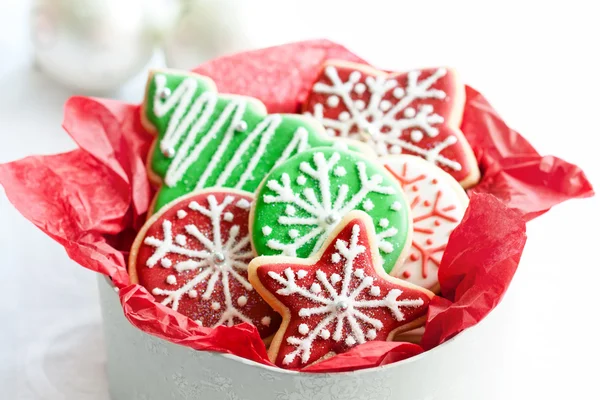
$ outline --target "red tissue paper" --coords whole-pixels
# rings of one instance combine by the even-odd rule
[[[140,124],[140,106],[103,99],[73,97],[65,105],[64,128],[81,148],[70,152],[49,156],[33,156],[17,161],[0,165],[0,180],[9,199],[24,216],[63,246],[71,258],[85,267],[108,276],[118,289],[125,316],[139,329],[169,341],[196,349],[230,353],[256,362],[270,365],[264,345],[253,325],[243,324],[232,327],[205,328],[167,307],[160,305],[142,286],[130,284],[126,264],[130,245],[144,221],[153,193],[146,171],[145,162],[152,138]],[[583,172],[576,166],[552,156],[541,157],[525,139],[506,125],[481,94],[468,86],[462,128],[477,157],[482,173],[482,181],[469,191],[471,201],[463,220],[451,236],[439,270],[442,295],[432,301],[421,346],[407,343],[387,342],[371,342],[305,368],[307,372],[339,372],[379,366],[402,360],[434,347],[480,321],[498,304],[510,283],[518,264],[525,242],[525,221],[536,217],[562,201],[573,198],[591,196],[593,191]],[[342,46],[324,39],[290,44],[223,57],[199,66],[194,71],[209,76],[216,82],[220,92],[248,95],[260,99],[271,112],[298,112],[323,62],[328,59],[365,62]]]

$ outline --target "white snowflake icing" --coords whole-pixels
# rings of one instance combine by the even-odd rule
[[[312,188],[304,188],[301,193],[295,193],[291,186],[291,177],[286,173],[282,173],[280,182],[274,179],[267,181],[267,187],[277,195],[265,194],[263,198],[265,203],[286,203],[286,209],[291,206],[302,210],[309,214],[309,218],[291,215],[280,215],[277,220],[278,224],[291,227],[287,235],[294,240],[290,243],[283,243],[276,239],[269,239],[266,244],[270,249],[277,250],[288,256],[296,256],[297,251],[313,239],[318,238],[312,250],[311,255],[318,251],[328,235],[342,218],[349,212],[355,209],[362,203],[365,210],[369,211],[374,207],[373,202],[366,197],[371,193],[391,195],[395,193],[392,187],[382,185],[383,177],[377,173],[368,178],[365,163],[358,160],[355,165],[358,172],[360,183],[360,189],[349,196],[349,186],[343,182],[340,186],[334,199],[330,177],[334,175],[341,157],[338,152],[333,152],[328,160],[322,152],[314,152],[313,157],[314,168],[309,162],[302,162],[299,168],[304,174],[317,182],[320,195],[320,201]],[[398,233],[398,229],[393,226],[377,234],[379,250],[390,254],[394,249],[394,245],[387,240]],[[311,230],[302,235],[292,227],[296,225],[311,226]]]
[[[433,99],[443,99],[447,96],[444,91],[432,88],[437,81],[447,74],[447,69],[440,68],[426,78],[419,80],[422,71],[412,71],[407,74],[407,87],[401,87],[396,79],[383,76],[367,76],[364,84],[360,82],[360,72],[352,71],[347,82],[342,81],[335,66],[331,65],[325,68],[325,75],[331,84],[317,82],[311,90],[315,93],[326,94],[338,97],[348,111],[341,112],[336,120],[324,117],[324,105],[320,103],[314,105],[311,115],[320,120],[330,133],[337,131],[341,137],[358,137],[371,143],[380,155],[399,154],[403,149],[417,154],[431,162],[444,166],[459,172],[462,168],[460,163],[439,154],[446,148],[457,143],[458,139],[451,134],[430,148],[424,148],[417,145],[426,135],[432,138],[438,136],[440,124],[444,123],[444,118],[436,112],[431,104],[421,104],[416,110],[413,105],[414,100]],[[362,100],[352,100],[351,91],[362,94],[366,89],[369,94],[368,105]],[[391,91],[397,103],[382,99]],[[410,142],[401,138],[402,132],[410,130]],[[355,125],[362,133],[351,132]]]
[[[207,196],[208,209],[194,201],[188,204],[188,212],[197,212],[211,219],[212,238],[208,237],[193,224],[185,225],[187,236],[181,235],[185,240],[173,240],[172,222],[167,219],[162,222],[163,239],[150,236],[145,238],[144,243],[156,249],[145,265],[151,268],[160,262],[164,266],[169,254],[187,256],[186,260],[175,263],[173,267],[176,272],[197,271],[195,276],[177,289],[171,290],[156,288],[152,289],[152,294],[166,297],[161,303],[177,311],[182,297],[196,298],[199,294],[194,288],[202,282],[207,282],[206,288],[200,298],[205,301],[210,300],[219,281],[223,291],[224,303],[212,302],[211,307],[215,311],[223,309],[222,315],[215,326],[225,324],[231,326],[236,323],[235,319],[250,323],[253,322],[236,305],[243,307],[248,300],[243,296],[233,300],[229,280],[233,279],[250,292],[253,288],[246,278],[240,274],[246,272],[248,263],[253,256],[250,246],[249,234],[240,238],[240,226],[232,225],[228,232],[222,232],[222,221],[228,219],[222,211],[234,201],[234,196],[226,196],[220,205],[214,195]],[[185,246],[191,241],[201,245],[202,251]],[[176,284],[176,275],[169,275],[167,279],[169,284]]]
[[[423,299],[397,299],[403,292],[399,289],[391,289],[384,298],[380,296],[380,288],[374,285],[373,277],[364,274],[364,270],[355,268],[354,260],[367,249],[359,243],[360,227],[357,223],[352,228],[350,243],[339,238],[335,243],[336,252],[344,259],[343,276],[334,273],[329,276],[321,270],[317,270],[315,274],[317,281],[308,289],[297,284],[293,270],[288,267],[281,275],[271,270],[267,275],[282,286],[276,293],[283,296],[298,295],[312,304],[300,309],[297,315],[301,318],[307,318],[317,315],[323,317],[316,325],[311,327],[304,323],[299,326],[298,332],[301,336],[288,336],[286,342],[296,348],[284,356],[283,364],[290,365],[298,356],[304,364],[310,360],[313,343],[320,338],[327,340],[330,338],[336,342],[344,342],[348,347],[375,339],[379,330],[383,328],[381,320],[371,316],[365,310],[380,308],[388,309],[397,321],[403,321],[405,317],[401,308],[423,306]],[[372,299],[356,298],[367,293],[372,297],[380,297]],[[328,327],[333,324],[333,333]],[[320,286],[317,291],[315,285]]]

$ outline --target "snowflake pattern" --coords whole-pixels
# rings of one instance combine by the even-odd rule
[[[259,254],[309,257],[319,250],[329,234],[346,214],[355,209],[362,209],[371,215],[377,223],[377,243],[386,271],[390,271],[397,261],[406,243],[409,226],[409,210],[398,184],[386,170],[354,153],[321,148],[317,150],[304,152],[272,172],[259,192],[254,216],[253,231],[253,240]],[[275,210],[274,205],[281,206]]]
[[[283,367],[292,368],[308,365],[332,352],[339,353],[370,340],[386,340],[397,331],[414,327],[411,323],[426,313],[430,293],[423,289],[410,287],[401,281],[386,276],[373,253],[377,249],[369,240],[374,229],[370,217],[361,211],[353,211],[339,225],[315,260],[298,260],[297,265],[290,261],[278,262],[277,258],[264,257],[252,263],[257,265],[251,266],[251,279],[257,276],[264,288],[273,294],[289,311],[291,316],[280,345],[275,363]]]
[[[414,232],[411,251],[405,263],[394,270],[392,274],[424,287],[435,291],[439,289],[437,273],[450,235],[462,218],[468,204],[468,198],[462,187],[450,176],[440,169],[414,156],[403,155],[383,158],[386,167],[399,181],[409,200],[412,212]]]
[[[277,326],[277,316],[254,289],[247,279],[247,266],[253,256],[250,244],[247,221],[252,199],[250,195],[228,190],[218,191],[206,191],[186,196],[155,218],[147,232],[142,232],[143,238],[137,257],[137,270],[140,281],[162,304],[182,313],[206,326],[231,325],[241,322],[255,324],[262,334],[271,333]]]
[[[445,169],[460,181],[469,174],[466,154],[472,157],[472,150],[459,139],[462,135],[458,128],[459,119],[450,117],[463,111],[458,97],[459,85],[453,72],[443,68],[410,71],[405,74],[389,74],[375,70],[369,71],[364,65],[338,65],[330,63],[324,67],[322,74],[315,83],[305,105],[305,114],[311,115],[323,123],[330,135],[355,138],[368,142],[380,155],[407,153],[419,156]]]

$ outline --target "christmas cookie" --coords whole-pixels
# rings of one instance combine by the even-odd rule
[[[340,220],[352,210],[363,210],[375,221],[377,245],[385,270],[389,272],[401,262],[410,246],[412,227],[409,204],[397,180],[376,160],[363,157],[356,152],[338,150],[330,148],[315,148],[299,154],[272,170],[261,185],[251,212],[251,230],[253,246],[258,255],[283,255],[305,258],[316,254]]]
[[[473,186],[479,180],[480,174],[474,154],[459,128],[462,118],[465,100],[465,89],[453,69],[437,68],[417,70],[406,73],[387,73],[364,65],[345,62],[327,62],[317,79],[304,105],[305,114],[314,116],[324,124],[328,133],[333,136],[359,138],[369,143],[381,155],[406,153],[419,156],[444,169],[465,187]]]
[[[247,193],[228,189],[206,190],[185,196],[166,206],[148,220],[136,238],[130,255],[129,272],[133,283],[139,283],[155,296],[157,301],[183,314],[204,326],[211,327],[247,322],[255,325],[262,337],[269,337],[278,327],[280,318],[252,287],[248,280],[247,267],[254,255],[251,249],[248,227],[248,217],[253,197]]]
[[[401,184],[410,203],[412,213],[413,227],[412,247],[404,264],[397,266],[390,274],[429,289],[435,292],[439,292],[438,270],[449,236],[462,219],[468,204],[468,198],[463,188],[448,174],[434,165],[418,157],[406,155],[383,157],[382,161],[386,167],[396,178]]]
[[[388,275],[380,264],[378,241],[371,218],[363,211],[354,211],[347,214],[330,234],[317,254],[307,259],[278,256],[265,256],[256,258],[250,263],[249,270],[250,281],[272,307],[282,314],[283,321],[269,348],[270,359],[277,365],[286,368],[301,368],[331,355],[344,352],[356,345],[374,340],[391,340],[397,333],[421,326],[425,321],[428,305],[433,294],[427,290]]]
[[[314,146],[328,146],[334,143],[325,136],[322,125],[311,118],[288,114],[267,114],[265,107],[260,101],[248,97],[229,95],[220,95],[211,79],[190,73],[169,70],[150,72],[142,110],[142,123],[149,130],[158,135],[148,158],[148,169],[151,180],[161,187],[155,200],[155,211],[176,198],[195,190],[211,187],[228,187],[253,192],[267,173],[293,155]]]

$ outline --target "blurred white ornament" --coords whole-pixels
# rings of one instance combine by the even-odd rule
[[[151,58],[157,41],[157,17],[156,7],[167,1],[121,0],[35,0],[32,9],[31,29],[37,65],[46,73],[58,81],[74,89],[89,92],[104,92],[116,89],[143,68]]]
[[[249,18],[245,14],[247,3],[242,1],[230,0],[182,0],[180,16],[171,33],[166,36],[164,44],[164,49],[167,65],[172,68],[191,69],[205,61],[226,54],[251,48],[251,41],[247,32]]]

